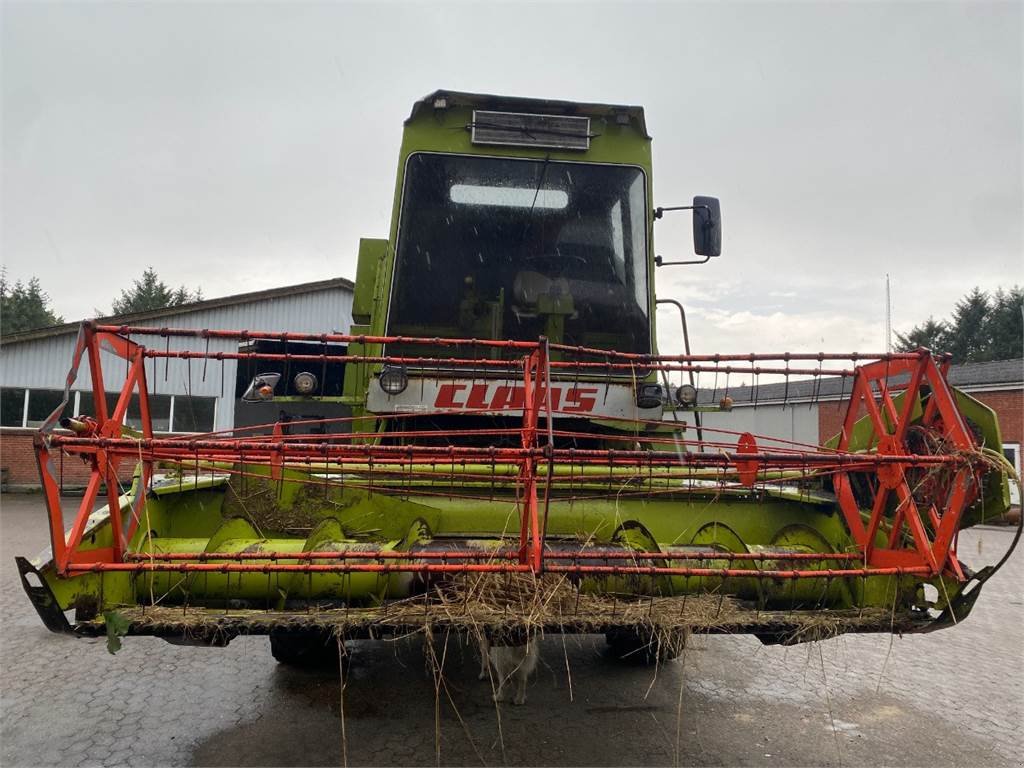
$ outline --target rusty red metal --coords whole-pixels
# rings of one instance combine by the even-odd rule
[[[145,438],[86,438],[53,434],[50,445],[85,455],[100,451],[119,457],[140,457],[144,461],[182,459],[214,460],[243,454],[247,461],[269,461],[279,454],[283,463],[306,464],[308,460],[327,460],[339,464],[373,460],[376,464],[402,466],[451,461],[466,463],[485,461],[516,463],[551,456],[555,460],[595,466],[734,468],[738,461],[749,462],[759,471],[815,467],[865,471],[882,466],[929,467],[961,464],[963,459],[955,456],[904,454],[885,455],[803,451],[759,451],[755,452],[723,451],[712,453],[685,451],[678,453],[606,449],[554,449],[549,451],[544,447],[501,448],[458,446],[423,446],[357,445],[293,442],[284,439],[259,441]]]
[[[963,511],[978,496],[979,470],[970,458],[974,442],[945,379],[949,361],[926,352],[874,355],[829,353],[757,355],[647,356],[535,342],[103,326],[83,324],[69,386],[83,357],[89,361],[96,424],[71,435],[54,432],[60,408],[46,422],[35,444],[48,511],[54,559],[61,574],[97,571],[346,572],[544,572],[587,575],[714,576],[789,579],[878,575],[950,575],[963,580],[955,555],[955,536]],[[369,440],[377,434],[373,425],[339,442],[339,436],[287,435],[278,423],[270,437],[219,433],[180,437],[153,435],[145,363],[146,358],[305,360],[303,355],[154,350],[137,343],[145,337],[424,345],[456,349],[470,347],[515,352],[514,358],[429,358],[476,376],[487,365],[517,373],[524,395],[519,429],[473,430],[474,435],[504,438],[519,434],[518,446],[391,445]],[[173,463],[179,470],[247,474],[242,463],[267,465],[274,480],[288,467],[338,466],[359,481],[354,465],[370,465],[378,474],[365,480],[376,493],[409,493],[408,487],[388,488],[398,478],[438,478],[438,465],[450,464],[451,490],[417,489],[418,493],[455,496],[459,480],[489,481],[516,499],[519,511],[519,545],[515,551],[398,552],[390,550],[331,552],[162,553],[142,555],[125,551],[139,524],[156,463]],[[771,472],[830,477],[856,551],[839,553],[577,552],[550,548],[546,535],[546,518],[552,490],[581,483],[580,477],[554,475],[554,467],[633,469],[643,481],[676,480],[678,470],[714,472],[722,490],[751,488],[769,481]],[[595,366],[610,370],[712,370],[717,373],[838,375],[853,377],[851,395],[839,443],[832,449],[799,445],[763,450],[752,435],[742,434],[734,450],[727,441],[701,440],[697,450],[666,450],[666,438],[657,434],[632,436],[624,449],[556,449],[556,439],[578,435],[553,425],[551,375]],[[56,450],[86,459],[93,471],[70,528],[66,528],[51,455]],[[953,473],[952,493],[920,510],[907,472],[941,470]],[[110,548],[81,550],[91,513],[104,485],[114,534]],[[124,361],[127,373],[113,409],[107,407],[100,347]],[[914,419],[955,449],[935,455],[913,453],[906,444],[909,425]],[[117,469],[127,460],[141,464],[137,488],[123,514]],[[367,363],[430,362],[420,358],[348,355],[311,355],[309,359]],[[125,435],[125,420],[131,398],[138,397],[142,436]],[[854,484],[869,477],[870,514],[865,525]],[[515,471],[499,475],[464,470],[467,465],[507,465]],[[397,429],[389,436],[450,436],[452,432]],[[756,564],[809,562],[814,569],[763,568]],[[703,567],[709,560],[751,563],[755,568]],[[853,435],[862,411],[868,416],[871,435]],[[853,369],[824,370],[823,361],[852,361]],[[818,361],[818,368],[793,369],[791,361]],[[927,404],[920,415],[913,412],[927,386]],[[602,357],[600,362],[566,360],[569,355]]]
[[[905,461],[886,462],[876,470],[877,486],[872,492],[871,515],[865,527],[851,482],[852,470],[841,470],[835,474],[834,484],[839,503],[849,528],[863,548],[865,563],[877,566],[911,566],[926,565],[935,573],[940,573],[949,565],[955,574],[962,578],[959,566],[951,550],[963,511],[976,498],[980,484],[979,469],[969,462],[957,461],[957,454],[948,454],[955,472],[951,495],[941,511],[933,501],[925,512],[934,531],[930,538],[905,471],[912,465]],[[928,385],[931,395],[920,422],[921,426],[932,431],[964,455],[974,447],[974,440],[959,412],[943,371],[929,354],[922,354],[916,359],[876,361],[859,367],[855,376],[850,400],[837,447],[840,452],[849,448],[862,406],[872,427],[867,446],[876,449],[876,456],[889,458],[903,452],[915,402],[922,386]],[[876,538],[892,493],[897,499],[886,547],[877,547]],[[897,407],[891,379],[903,375],[910,377],[900,396],[903,402]],[[899,547],[900,539],[912,537],[913,547]]]

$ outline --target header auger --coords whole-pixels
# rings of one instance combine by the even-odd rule
[[[767,642],[795,642],[849,631],[927,631],[965,617],[990,571],[973,574],[956,558],[957,531],[1007,509],[1007,469],[985,447],[1000,444],[993,412],[947,384],[948,359],[925,350],[895,354],[780,353],[733,355],[658,355],[654,343],[649,140],[639,108],[508,99],[440,92],[417,104],[405,130],[391,239],[361,244],[351,333],[309,334],[83,324],[66,390],[87,379],[93,392],[87,415],[54,411],[35,442],[53,539],[47,562],[19,561],[26,589],[49,628],[82,634],[115,632],[224,643],[239,633],[269,633],[284,657],[282,639],[367,636],[441,626],[494,633],[528,630],[608,633],[610,639],[666,639],[689,631],[754,633]],[[842,430],[828,446],[806,445],[709,425],[702,414],[730,412],[742,382],[756,385],[761,377],[841,377],[849,399]],[[343,406],[344,416],[289,418],[207,434],[170,435],[155,433],[148,400],[174,366],[176,378],[217,377],[249,403]],[[694,199],[694,248],[707,259],[718,255],[722,227],[716,199]],[[87,461],[91,475],[78,511],[67,515],[60,501],[59,453]],[[118,481],[125,466],[136,466],[129,489]],[[714,385],[698,394],[700,376]]]

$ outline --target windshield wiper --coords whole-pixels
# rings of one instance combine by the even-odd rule
[[[550,154],[545,156],[538,181],[535,189],[533,198],[524,227],[520,242],[521,250],[525,245],[527,236],[531,228],[533,216],[538,198],[545,179],[547,170],[550,164]]]

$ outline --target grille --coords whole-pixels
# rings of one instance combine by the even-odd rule
[[[474,110],[473,114],[472,143],[479,144],[525,146],[581,150],[589,150],[590,138],[590,118]]]

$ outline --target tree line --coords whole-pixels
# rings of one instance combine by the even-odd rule
[[[1007,290],[1000,288],[990,294],[975,287],[956,303],[948,320],[935,320],[933,316],[904,334],[897,333],[897,351],[906,352],[925,347],[934,351],[951,353],[955,363],[1016,359],[1024,357],[1024,289],[1015,285]]]
[[[54,311],[49,296],[42,288],[39,280],[34,276],[26,282],[19,280],[11,284],[5,268],[0,270],[0,333],[6,335],[64,323],[63,318]],[[120,315],[151,311],[201,301],[203,297],[201,289],[189,290],[183,285],[175,289],[160,280],[153,267],[147,267],[141,277],[137,279],[112,302],[109,312],[101,309],[94,310],[96,315]]]

